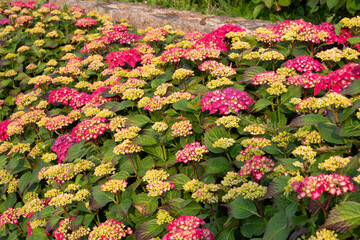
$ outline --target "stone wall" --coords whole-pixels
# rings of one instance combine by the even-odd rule
[[[154,6],[149,6],[145,4],[137,4],[125,2],[111,2],[109,3],[97,1],[57,0],[50,0],[50,2],[54,2],[57,6],[63,6],[66,4],[69,6],[77,5],[89,11],[96,10],[103,14],[107,13],[116,21],[124,18],[128,20],[131,25],[138,29],[143,29],[149,27],[161,27],[165,25],[169,25],[182,30],[187,33],[193,31],[197,31],[205,33],[208,33],[213,30],[229,23],[243,27],[249,33],[253,31],[257,28],[272,25],[272,23],[268,21],[254,20],[247,20],[243,18],[232,18],[224,16],[204,15],[196,12],[188,11],[181,11]],[[9,2],[19,1],[17,0],[6,0]]]

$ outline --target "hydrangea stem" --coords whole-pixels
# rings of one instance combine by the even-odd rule
[[[193,164],[190,160],[189,162],[193,169],[194,173],[196,179],[198,179],[198,177],[195,166]]]
[[[209,204],[211,211],[217,226],[220,231],[221,229],[221,228],[217,218],[215,214],[215,212],[212,204]]]

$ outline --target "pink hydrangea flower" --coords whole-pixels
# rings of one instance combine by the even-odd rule
[[[134,68],[136,63],[141,61],[141,55],[138,51],[134,49],[130,49],[130,50],[119,51],[115,51],[108,54],[106,58],[106,63],[109,63],[109,68],[115,68],[113,67],[123,66],[127,63],[128,64],[132,67]]]
[[[311,176],[307,177],[300,182],[293,182],[292,185],[293,190],[297,191],[298,195],[298,198],[310,197],[313,199],[319,199],[323,192],[327,192],[332,195],[340,195],[349,191],[354,192],[355,186],[351,181],[350,177],[334,173],[330,175],[322,174],[315,176]]]
[[[58,159],[58,163],[62,163],[65,159],[68,151],[71,146],[75,143],[75,137],[70,134],[66,134],[59,136],[53,144],[51,148],[51,150],[55,152],[57,155]]]
[[[77,19],[75,24],[73,25],[80,27],[89,27],[97,25],[97,23],[94,19],[90,18],[80,18],[82,19]]]
[[[246,92],[242,91],[232,88],[227,88],[223,90],[219,89],[211,92],[206,93],[204,97],[201,99],[200,104],[203,111],[209,110],[211,114],[215,114],[218,110],[220,114],[228,114],[232,112],[237,112],[240,110],[247,110],[254,101]]]
[[[203,158],[203,154],[208,152],[208,148],[204,145],[202,147],[200,142],[192,142],[194,143],[187,144],[185,145],[185,149],[181,150],[176,153],[176,161],[179,162],[187,163],[189,161],[199,161]]]
[[[213,236],[209,229],[205,228],[199,228],[200,225],[204,225],[206,222],[202,219],[196,216],[186,216],[182,215],[182,216],[175,220],[170,223],[167,228],[167,231],[171,231],[165,235],[162,239],[163,240],[187,239],[196,240],[213,240]]]
[[[76,137],[76,142],[81,142],[79,141],[85,140],[87,141],[91,139],[95,139],[99,136],[103,134],[108,127],[108,123],[106,123],[106,119],[101,117],[93,117],[95,118],[90,118],[86,119],[81,122],[75,127],[73,129],[71,134]]]
[[[312,57],[304,55],[305,56],[300,56],[295,58],[291,60],[289,60],[285,63],[285,67],[294,70],[301,72],[313,71],[318,72],[322,70],[324,70],[324,68],[319,61],[313,59]]]

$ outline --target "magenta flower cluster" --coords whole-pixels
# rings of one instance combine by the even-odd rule
[[[285,63],[285,67],[294,70],[301,72],[313,71],[318,72],[324,69],[324,68],[319,61],[315,60],[312,57],[304,55],[302,56],[300,56],[286,62]]]
[[[132,67],[134,68],[136,63],[141,61],[141,59],[142,55],[136,50],[134,49],[130,49],[132,50],[116,51],[112,52],[107,55],[106,59],[106,63],[109,63],[109,69],[121,66],[123,66],[127,63],[128,64]]]
[[[310,197],[313,199],[319,199],[322,193],[327,192],[332,195],[340,195],[349,191],[353,192],[355,189],[355,185],[351,181],[350,177],[345,175],[335,174],[336,173],[329,175],[321,174],[317,176],[310,176],[306,178],[300,182],[293,182],[292,185],[293,190],[297,191],[299,198]]]
[[[176,161],[179,162],[187,163],[189,161],[199,161],[203,158],[203,154],[208,152],[208,148],[204,145],[200,145],[202,144],[199,142],[192,142],[194,143],[187,144],[185,145],[185,149],[181,150],[176,153]]]
[[[51,150],[55,152],[57,154],[58,162],[58,163],[62,163],[65,159],[68,151],[71,146],[75,143],[75,137],[70,134],[65,134],[58,137],[51,147]]]
[[[245,92],[232,88],[227,88],[222,90],[218,89],[214,91],[206,93],[204,97],[201,99],[200,104],[203,111],[209,110],[211,114],[215,114],[218,110],[220,114],[228,114],[232,112],[237,112],[240,110],[247,110],[252,103],[254,103],[253,99]]]
[[[209,229],[205,228],[199,228],[200,225],[204,225],[205,224],[204,220],[196,216],[186,216],[182,215],[182,216],[175,220],[170,223],[167,228],[167,231],[171,231],[165,235],[162,239],[163,240],[191,239],[192,240],[213,240],[213,236]]]

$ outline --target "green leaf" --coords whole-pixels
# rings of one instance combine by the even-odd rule
[[[333,229],[339,232],[346,232],[355,227],[359,226],[360,224],[360,203],[351,201],[347,201],[336,205],[330,212],[330,213],[323,226],[324,228]]]
[[[26,239],[30,240],[47,240],[49,239],[47,235],[46,236],[45,232],[43,228],[36,228],[32,230],[32,232],[31,236]]]
[[[128,107],[130,107],[134,105],[134,103],[130,101],[123,101],[121,102],[111,101],[103,104],[98,108],[103,109],[108,109],[112,111],[117,112],[124,109]]]
[[[128,115],[126,116],[127,120],[126,122],[130,124],[132,126],[136,126],[141,127],[143,126],[147,123],[151,122],[151,121],[147,116],[138,114],[133,114],[135,115]]]
[[[267,99],[258,99],[260,100],[256,101],[254,105],[252,110],[255,112],[257,112],[263,109],[272,104],[272,101],[271,101]]]
[[[190,203],[185,206],[178,212],[178,216],[183,215],[189,215],[187,216],[194,215],[198,215],[204,208],[198,203],[194,201],[191,201]]]
[[[257,214],[257,209],[254,202],[248,199],[244,199],[243,196],[238,196],[229,204],[230,210],[230,215],[238,219],[244,219],[250,216],[255,215],[259,216],[258,212]]]
[[[228,159],[224,157],[217,157],[213,158],[210,158],[210,159],[206,161],[205,167],[206,171],[206,174],[220,174],[221,176],[225,176],[227,172],[231,171],[232,169],[230,163]]]
[[[190,181],[190,179],[187,175],[183,174],[173,174],[175,175],[171,175],[168,179],[168,181],[173,182],[171,183],[175,184],[175,189],[180,190],[182,190],[183,185],[188,182]]]
[[[214,127],[209,130],[209,131],[205,133],[204,140],[205,145],[208,147],[209,151],[213,152],[214,153],[219,153],[223,152],[223,150],[218,148],[215,148],[211,145],[213,145],[215,141],[223,137],[223,138],[227,138],[228,136],[228,135],[224,127]]]
[[[158,198],[148,196],[147,193],[142,193],[137,195],[136,195],[133,200],[133,204],[136,209],[144,216],[146,216],[144,217],[152,215],[157,209],[158,207]]]
[[[251,78],[253,78],[256,74],[265,72],[267,70],[259,66],[252,66],[250,67],[244,72],[243,77],[241,81],[246,83],[250,83],[251,82]]]
[[[285,94],[282,94],[280,98],[280,102],[283,104],[287,103],[293,98],[300,98],[301,96],[301,88],[298,86],[290,86]]]
[[[177,215],[179,211],[180,211],[182,206],[181,205],[185,200],[181,198],[172,198],[167,201],[161,206],[161,209],[163,209],[167,211],[171,214],[173,215]]]
[[[153,136],[147,135],[139,135],[135,138],[134,143],[142,146],[149,146],[157,144],[158,142]]]
[[[51,217],[47,220],[46,225],[46,231],[48,232],[52,230],[53,230],[58,227],[58,224],[62,218],[61,216],[56,215]]]
[[[360,43],[360,37],[350,37],[352,38],[347,38],[347,41],[352,45]]]
[[[101,185],[98,185],[92,188],[92,194],[94,198],[97,203],[104,206],[108,203],[114,201],[115,203],[115,198],[113,193],[106,191],[101,191]]]
[[[356,12],[356,11],[360,10],[360,4],[358,0],[347,0],[346,3],[346,8],[350,13],[354,15]]]
[[[259,199],[262,200],[268,198],[276,197],[277,196],[283,192],[284,192],[284,187],[288,185],[288,180],[291,178],[287,176],[282,176],[282,177],[274,179],[268,186],[266,194],[261,198]]]
[[[155,163],[153,157],[151,156],[147,156],[141,160],[138,169],[139,167],[139,173],[138,171],[139,176],[141,176],[145,175],[145,174],[148,170],[152,169]]]
[[[188,100],[186,99],[182,99],[178,101],[173,104],[173,108],[177,110],[184,111],[192,111],[188,106]]]
[[[277,213],[269,220],[263,239],[264,240],[275,240],[273,239],[280,240],[286,240],[288,237],[291,231],[287,217],[284,212],[281,211]]]
[[[341,114],[341,117],[339,119],[340,122],[342,122],[348,118],[355,112],[360,108],[360,99],[358,100],[356,100],[351,107],[348,107],[343,110]]]
[[[260,13],[264,7],[266,5],[262,4],[257,5],[253,10],[253,13],[252,14],[254,19],[258,18],[257,17]]]
[[[263,1],[267,8],[268,7],[270,10],[274,2],[274,0],[263,0]]]
[[[119,171],[121,172],[118,172],[111,176],[111,179],[122,180],[126,180],[130,175],[128,172],[124,171]]]
[[[291,4],[291,0],[278,0],[278,3],[280,6],[287,7]]]
[[[322,122],[328,122],[328,121],[324,116],[317,114],[307,114],[309,115],[304,115],[297,117],[291,121],[290,126],[308,126],[315,125]]]
[[[360,136],[360,122],[351,118],[348,118],[347,120],[343,122],[340,128],[338,128],[336,132],[339,136],[344,137],[349,137]]]
[[[132,204],[132,203],[131,199],[125,199],[121,200],[119,204],[114,205],[110,210],[111,212],[120,213],[126,216],[126,217],[128,216],[128,212]]]
[[[319,123],[318,126],[319,132],[321,137],[326,141],[330,143],[337,144],[344,144],[344,142],[342,138],[336,133],[338,128],[337,126],[321,123]]]
[[[277,161],[281,163],[285,168],[286,170],[290,171],[294,171],[299,170],[299,168],[294,166],[293,164],[295,161],[299,161],[297,159],[287,158],[277,158]]]
[[[165,160],[164,153],[163,155],[163,150],[161,146],[155,145],[157,146],[145,146],[143,147],[145,152],[160,158],[160,159]]]
[[[86,155],[90,150],[89,147],[85,148],[84,149],[85,141],[86,140],[84,140],[77,143],[73,144],[69,149],[66,155],[65,162],[71,162],[76,159]]]
[[[20,193],[24,193],[23,192],[26,188],[28,185],[31,178],[31,174],[32,175],[30,171],[27,172],[20,177],[18,184],[18,186]]]
[[[354,95],[360,93],[360,79],[357,79],[354,81],[345,88],[341,93],[343,95]],[[359,38],[359,44],[360,42],[360,37],[356,37]]]
[[[256,216],[252,216],[248,218],[242,223],[240,230],[242,235],[246,237],[247,238],[252,238],[253,236],[257,236],[263,234],[265,230],[266,226],[266,225],[263,219]]]
[[[220,232],[215,238],[215,240],[235,240],[235,232],[236,228],[230,228],[226,229]]]
[[[339,0],[326,0],[326,3],[329,9],[330,10],[334,8],[339,2]]]
[[[143,223],[136,229],[135,234],[135,239],[138,240],[148,240],[157,236],[163,231],[165,230],[164,225],[159,225],[158,226],[156,218],[151,220]]]

